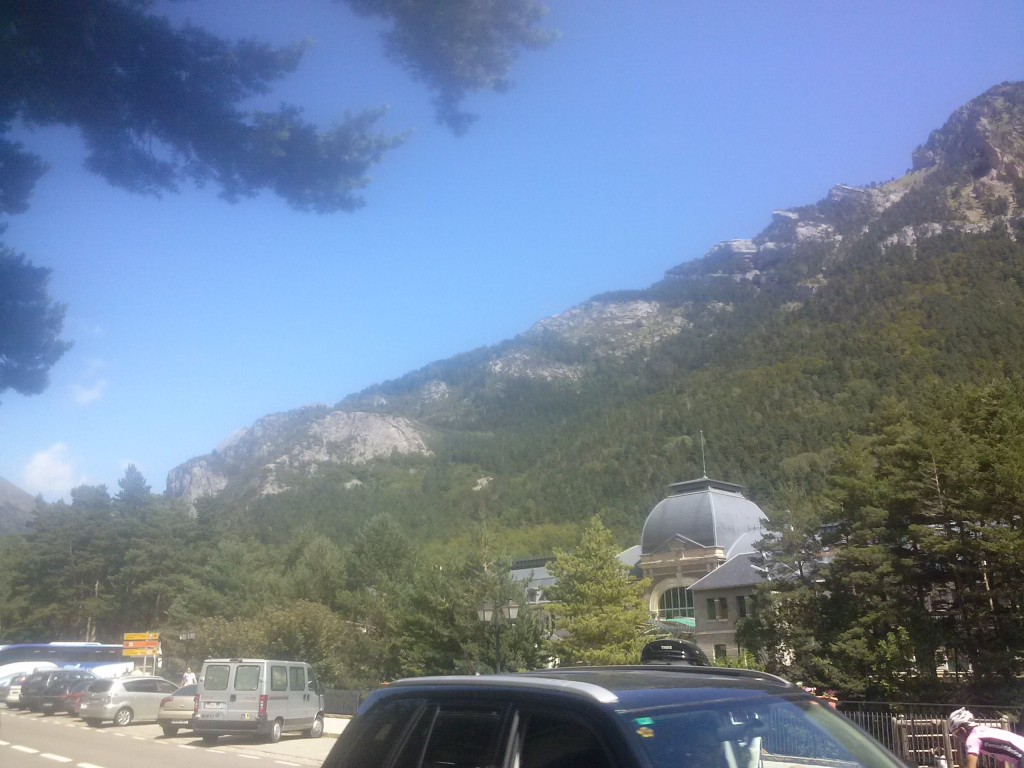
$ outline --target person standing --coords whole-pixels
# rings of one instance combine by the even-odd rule
[[[182,687],[188,685],[197,683],[197,678],[195,674],[190,667],[187,667],[185,672],[182,677],[181,685]]]
[[[1009,765],[1013,768],[1024,768],[1024,737],[1004,729],[978,724],[970,711],[961,707],[950,714],[948,722],[950,735],[963,740],[966,762],[964,768],[977,768],[979,755],[984,754]]]

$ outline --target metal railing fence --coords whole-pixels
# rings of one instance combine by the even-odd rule
[[[908,765],[923,768],[960,768],[964,761],[960,743],[949,735],[947,715],[955,708],[947,704],[863,702],[839,702],[837,709],[893,752]],[[984,705],[966,705],[980,723],[1021,733],[1021,707],[1003,707]],[[997,762],[984,757],[979,762],[980,768],[999,768]]]

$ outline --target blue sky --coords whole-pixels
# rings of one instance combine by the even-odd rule
[[[429,93],[383,57],[375,26],[324,0],[209,0],[158,6],[227,37],[255,37],[273,42],[315,40],[298,72],[279,84],[268,103],[291,102],[322,124],[349,111],[389,105],[383,128],[412,135],[375,169],[362,211],[326,216],[298,213],[270,194],[230,206],[208,188],[153,200],[116,190],[82,169],[83,150],[74,130],[39,130],[19,137],[51,163],[26,213],[10,219],[4,242],[52,271],[51,294],[69,306],[64,334],[75,346],[53,369],[49,390],[31,398],[7,391],[0,402],[0,477],[53,501],[81,483],[106,484],[112,494],[130,461],[159,493],[171,468],[205,452],[264,415],[315,403],[335,403],[348,394],[450,356],[504,340],[603,291],[646,287],[678,263],[698,258],[719,241],[753,236],[770,222],[771,210],[816,202],[836,183],[862,185],[899,176],[908,170],[912,151],[959,106],[999,82],[1024,79],[1024,14],[1020,0],[953,2],[725,2],[552,0],[548,25],[562,34],[549,48],[520,58],[509,93],[476,95],[465,105],[480,118],[465,136],[455,137],[434,122]]]

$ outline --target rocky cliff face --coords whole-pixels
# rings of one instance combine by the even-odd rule
[[[213,454],[195,458],[170,471],[167,482],[167,491],[170,496],[186,499],[192,507],[202,496],[215,496],[224,490],[233,479],[253,466],[258,466],[258,495],[281,493],[289,488],[285,476],[314,476],[326,464],[362,464],[376,458],[386,458],[396,454],[430,454],[424,434],[405,418],[360,412],[334,411],[322,406],[313,406],[286,413],[268,416],[230,438]]]
[[[993,88],[956,111],[942,128],[932,132],[927,141],[914,151],[912,172],[899,179],[865,188],[838,184],[818,203],[797,209],[774,211],[771,224],[752,240],[727,241],[716,246],[700,261],[681,265],[668,273],[670,277],[689,279],[705,276],[728,277],[736,281],[765,282],[778,265],[806,245],[817,244],[831,248],[836,258],[841,257],[840,243],[874,233],[887,245],[900,244],[913,247],[920,238],[932,237],[947,231],[980,232],[999,227],[1005,229],[1013,237],[1021,234],[1024,213],[1024,83],[1006,83]],[[827,269],[804,280],[811,289],[827,280]]]
[[[788,281],[778,311],[790,310],[829,280],[829,271],[850,252],[844,245],[870,235],[885,247],[900,245],[915,247],[920,240],[951,230],[974,232],[1000,227],[1014,236],[1024,232],[1024,83],[1009,83],[995,87],[958,110],[913,153],[913,170],[902,178],[869,187],[834,186],[820,202],[796,209],[775,211],[768,226],[754,238],[725,241],[713,247],[704,257],[669,270],[663,282],[646,291],[596,298],[540,322],[520,336],[459,364],[459,375],[445,378],[446,363],[409,375],[392,387],[377,387],[345,399],[337,409],[318,406],[266,417],[232,438],[212,454],[192,459],[169,473],[168,494],[190,500],[220,493],[243,477],[259,477],[251,491],[263,495],[285,492],[295,479],[314,475],[328,464],[361,464],[395,454],[429,455],[431,449],[425,424],[471,407],[475,388],[494,388],[516,379],[527,379],[555,386],[573,386],[585,379],[598,361],[625,359],[702,323],[713,332],[714,317],[734,308],[714,285],[742,285],[753,291]],[[785,269],[796,259],[802,259],[800,271]],[[677,289],[688,284],[698,287],[688,293]],[[458,367],[448,360],[448,371]]]
[[[1024,181],[1024,90],[1019,83],[1005,83],[991,89],[983,95],[955,111],[943,127],[932,132],[927,141],[913,153],[913,170],[918,171],[944,166],[961,168],[968,171],[975,180],[1011,184]]]

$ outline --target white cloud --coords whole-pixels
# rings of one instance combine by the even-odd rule
[[[71,386],[72,396],[75,402],[80,405],[85,405],[99,400],[103,395],[108,385],[107,379],[98,379],[89,385],[75,384]]]
[[[80,378],[80,382],[71,385],[71,394],[76,404],[85,405],[98,401],[104,395],[109,383],[102,373],[106,366],[105,361],[98,359],[90,359],[88,363],[86,369]]]
[[[23,477],[23,488],[33,495],[42,494],[47,501],[55,501],[63,497],[68,497],[71,489],[85,482],[85,478],[77,470],[75,461],[71,457],[69,447],[64,443],[56,443],[45,450],[33,454],[24,470]]]

